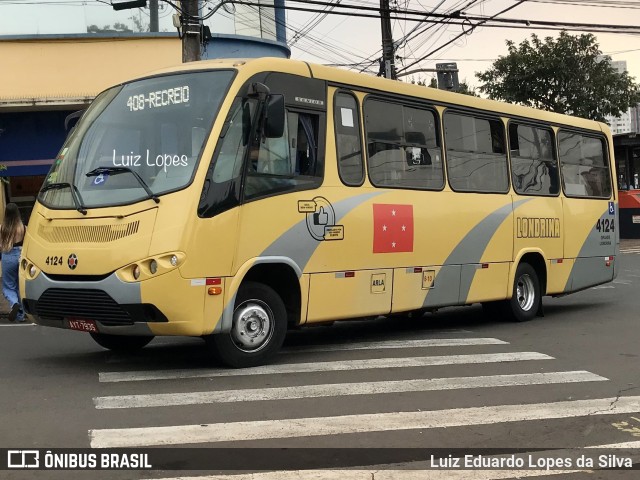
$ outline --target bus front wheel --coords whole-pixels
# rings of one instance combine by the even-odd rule
[[[129,352],[136,351],[143,348],[145,346],[155,337],[151,336],[133,336],[113,335],[89,332],[94,341],[104,348],[114,351],[123,352]]]
[[[536,315],[540,307],[541,299],[541,290],[538,276],[536,271],[529,263],[521,263],[517,269],[514,281],[512,298],[508,301],[508,313],[512,320],[520,322],[532,320]]]
[[[284,341],[287,329],[287,315],[285,306],[280,296],[270,287],[261,283],[253,282],[247,282],[240,287],[236,298],[231,331],[227,333],[210,335],[207,340],[210,344],[215,355],[226,365],[237,368],[250,367],[265,364],[276,354]]]

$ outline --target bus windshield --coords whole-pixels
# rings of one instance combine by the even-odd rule
[[[96,98],[66,142],[55,161],[39,195],[39,201],[51,208],[76,208],[80,204],[87,208],[127,204],[149,198],[157,199],[158,195],[184,188],[191,182],[207,136],[235,72],[227,70],[178,74],[144,79],[118,86],[104,92]]]

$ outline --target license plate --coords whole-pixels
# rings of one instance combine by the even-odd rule
[[[88,332],[98,332],[95,321],[91,320],[77,319],[68,319],[69,328],[74,330]]]

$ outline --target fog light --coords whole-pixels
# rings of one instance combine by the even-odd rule
[[[153,274],[154,274],[158,271],[157,270],[158,265],[156,260],[152,260],[149,265],[150,272]]]
[[[132,269],[132,273],[135,280],[137,280],[140,276],[140,268],[138,265],[134,265]]]
[[[29,274],[32,278],[33,277],[37,274],[36,267],[33,265],[32,264],[29,270]]]
[[[175,255],[173,255],[170,260],[170,262],[172,266],[176,266],[178,262],[178,257]]]

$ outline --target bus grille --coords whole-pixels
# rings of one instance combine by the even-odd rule
[[[113,324],[132,323],[133,321],[128,312],[126,311],[106,293],[100,290],[80,289],[68,289],[52,288],[45,291],[35,305],[35,315],[46,318],[74,318],[96,320],[101,322]]]
[[[140,220],[122,224],[112,225],[66,226],[49,226],[40,224],[38,232],[39,236],[51,243],[67,243],[72,242],[95,243],[104,243],[114,241],[134,234],[138,232]]]

